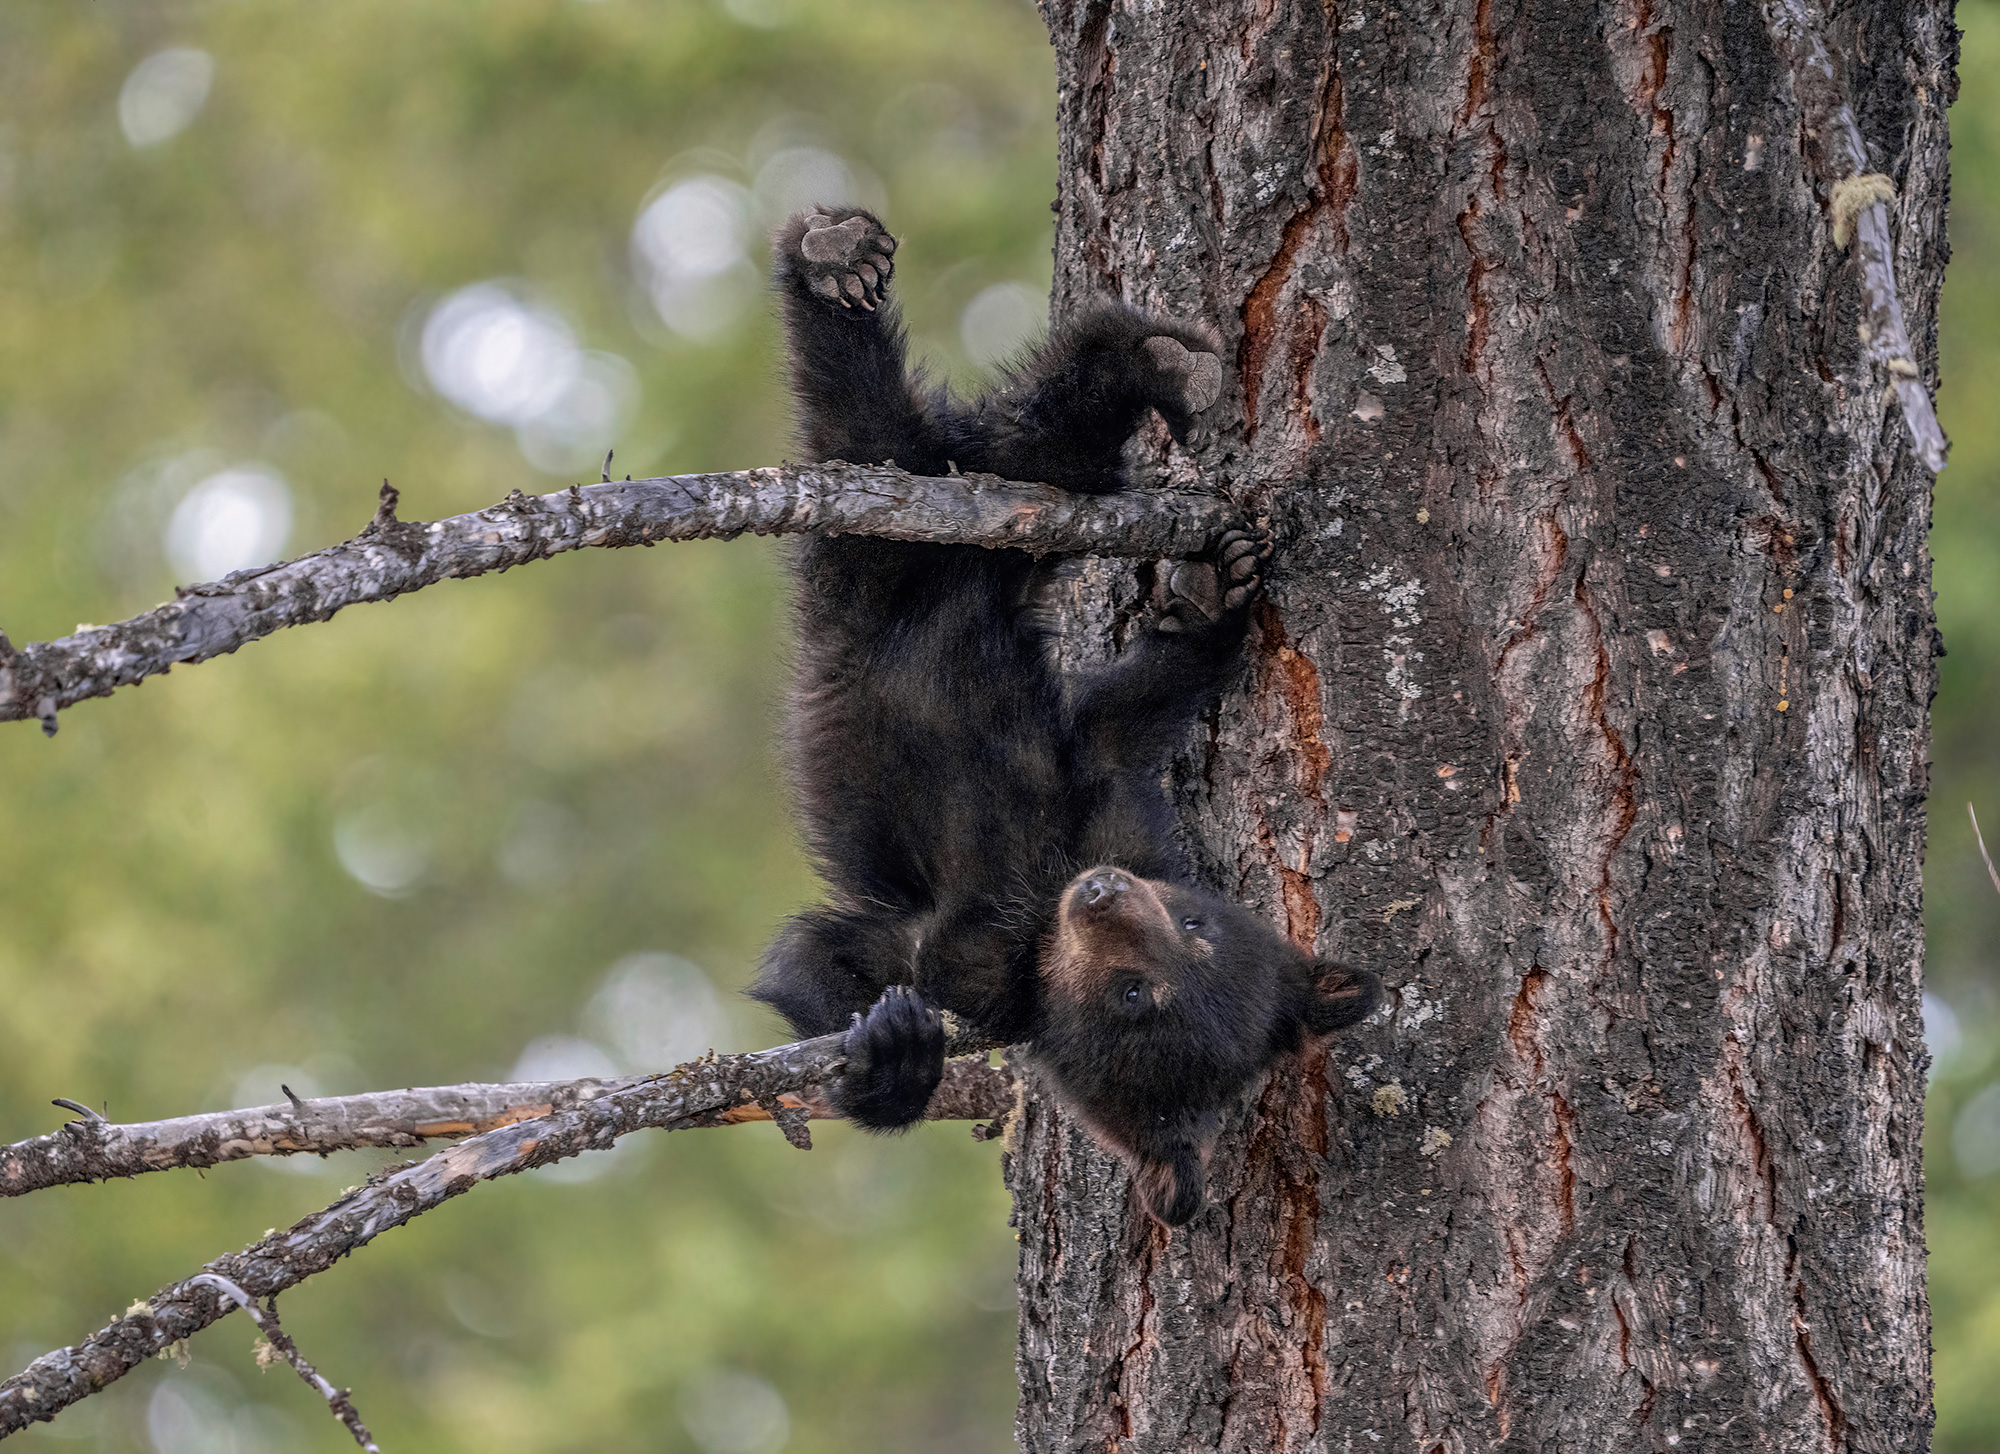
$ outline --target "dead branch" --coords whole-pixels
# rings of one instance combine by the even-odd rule
[[[385,1169],[329,1206],[237,1253],[216,1258],[190,1277],[171,1284],[78,1344],[46,1354],[0,1386],[0,1439],[108,1386],[155,1353],[207,1327],[237,1304],[204,1277],[224,1277],[253,1298],[269,1300],[373,1240],[482,1182],[560,1161],[588,1150],[605,1149],[633,1131],[718,1124],[746,1106],[783,1107],[785,1097],[799,1099],[837,1073],[843,1062],[844,1034],[834,1034],[741,1055],[713,1055],[525,1120],[497,1126],[413,1164]],[[990,1047],[990,1042],[959,1033],[948,1048],[956,1055]]]
[[[1836,246],[1845,246],[1852,237],[1866,313],[1860,334],[1866,357],[1898,399],[1917,454],[1934,473],[1945,467],[1947,444],[1912,351],[1896,285],[1886,202],[1895,198],[1893,183],[1872,173],[1865,144],[1824,39],[1824,19],[1811,0],[1766,0],[1765,15],[1776,49],[1790,66],[1807,140],[1808,159],[1827,198]]]
[[[348,605],[388,599],[453,578],[477,576],[585,547],[649,546],[663,541],[732,538],[741,534],[855,533],[916,541],[1016,548],[1038,554],[1091,554],[1161,558],[1199,555],[1239,519],[1220,495],[1128,491],[1094,498],[983,475],[919,478],[894,467],[833,463],[593,484],[531,498],[517,491],[499,504],[471,514],[425,523],[397,521],[387,484],[375,519],[354,539],[283,564],[233,573],[220,582],[183,588],[176,600],[114,626],[82,626],[72,636],[15,649],[0,634],[0,721],[34,718],[53,736],[59,710],[184,664],[219,656],[288,626],[326,620]]]
[[[655,1083],[655,1076],[614,1080],[585,1079],[563,1082],[455,1085],[358,1094],[120,1125],[72,1102],[56,1102],[84,1114],[52,1132],[0,1147],[0,1196],[15,1196],[57,1185],[86,1183],[176,1168],[204,1168],[241,1159],[370,1148],[409,1148],[431,1139],[458,1139],[563,1111],[579,1103]],[[975,1059],[952,1060],[926,1114],[930,1120],[982,1120],[1002,1116],[1014,1102],[1012,1074]],[[815,1088],[779,1096],[781,1110],[796,1110],[811,1120],[837,1117]],[[722,1125],[774,1119],[766,1107],[750,1101],[692,1121],[690,1125]]]
[[[1968,813],[1971,819],[1979,852],[1996,891],[2000,893],[2000,870],[1996,870],[1994,861],[1987,849],[1980,828],[1973,805],[1968,801]]]
[[[380,1454],[379,1448],[358,1415],[347,1390],[337,1389],[306,1360],[294,1341],[283,1330],[278,1319],[274,1298],[267,1307],[260,1307],[256,1300],[230,1280],[217,1274],[201,1274],[191,1281],[215,1288],[236,1303],[258,1326],[272,1355],[284,1358],[307,1384],[323,1397],[336,1417],[346,1426],[358,1445],[371,1454]],[[266,1361],[264,1351],[259,1349],[259,1363]]]

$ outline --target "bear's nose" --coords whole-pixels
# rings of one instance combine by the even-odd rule
[[[1128,891],[1131,887],[1130,881],[1125,875],[1113,872],[1101,872],[1090,875],[1081,886],[1081,896],[1084,904],[1089,907],[1101,907],[1117,895]]]

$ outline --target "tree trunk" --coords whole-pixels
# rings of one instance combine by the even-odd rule
[[[1311,947],[1382,973],[1391,1008],[1316,1059],[1282,1064],[1214,1157],[1209,1208],[1171,1235],[1139,1213],[1117,1168],[1047,1099],[1030,1103],[1009,1161],[1021,1245],[1020,1440],[1026,1450],[1924,1450],[1931,1425],[1921,1209],[1920,873],[1932,648],[1927,476],[1861,351],[1855,265],[1834,242],[1791,75],[1755,5],[1714,0],[1511,6],[1500,0],[1296,5],[1045,0],[1062,88],[1056,311],[1097,290],[1216,324],[1237,361],[1233,413],[1195,455],[1202,476],[1270,520],[1280,545],[1245,684],[1180,773],[1191,835],[1219,883]],[[1876,167],[1898,184],[1896,263],[1921,367],[1932,369],[1955,37],[1947,0],[1875,0],[1842,9],[1826,37]],[[1109,563],[1086,573],[1082,615],[1115,625],[1130,573]]]

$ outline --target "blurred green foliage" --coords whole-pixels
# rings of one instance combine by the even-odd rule
[[[1926,1114],[1927,1238],[1930,1251],[1938,1454],[1983,1454],[2000,1447],[2000,1204],[2000,897],[1979,855],[1966,805],[1976,806],[1990,848],[2000,852],[2000,523],[2000,423],[1992,404],[2000,389],[2000,5],[1991,0],[1959,0],[1958,19],[1964,30],[1958,99],[1952,111],[1951,260],[1941,310],[1939,415],[1952,441],[1951,464],[1937,479],[1932,540],[1938,615],[1947,646],[1934,710],[1931,830],[1925,881],[1928,941],[1926,1017],[1935,1058]]]
[[[775,327],[761,297],[762,231],[803,168],[886,206],[907,246],[897,276],[919,348],[962,370],[961,314],[991,284],[1047,296],[1054,97],[1046,34],[1026,0],[387,3],[179,4],[21,0],[0,10],[0,623],[18,644],[128,615],[169,596],[177,577],[164,548],[182,497],[203,478],[251,467],[291,510],[285,555],[352,535],[391,475],[406,519],[435,518],[590,477],[610,444],[622,474],[773,464],[789,442]],[[727,1008],[712,1042],[736,1050],[787,1039],[777,1019],[736,996],[776,920],[818,891],[794,841],[773,748],[785,657],[777,553],[763,541],[576,556],[363,609],[67,714],[54,742],[24,724],[0,733],[0,1142],[53,1128],[57,1093],[141,1119],[309,1093],[505,1078],[535,1041],[545,1063],[618,1052],[619,1006],[591,1005],[614,966],[649,952],[698,964]],[[527,1175],[454,1202],[282,1300],[287,1327],[397,1449],[723,1451],[829,1451],[1011,1448],[1013,1247],[996,1157],[956,1123],[874,1143],[826,1125],[803,1157],[766,1126],[638,1139],[589,1168]],[[358,1154],[71,1189],[0,1203],[0,1350],[11,1372],[213,1257],[323,1205],[388,1157]],[[597,356],[637,398],[552,473],[528,463],[513,430],[443,399],[425,367],[424,324],[441,298],[492,279]],[[258,1374],[240,1318],[196,1340],[191,1369],[153,1364],[23,1439],[25,1447],[254,1453],[353,1446],[289,1373]],[[695,176],[740,207],[736,225],[680,237],[704,276],[735,308],[687,335],[665,325],[633,256],[634,221],[661,186]],[[227,518],[194,544],[229,546]]]
[[[253,464],[288,492],[288,554],[353,533],[387,473],[422,519],[589,477],[443,399],[423,360],[424,322],[458,289],[491,280],[594,352],[624,360],[632,396],[600,440],[635,474],[765,464],[786,447],[775,332],[755,292],[756,233],[783,199],[784,164],[845,164],[849,187],[911,239],[897,274],[919,348],[955,373],[981,348],[975,322],[1047,287],[1053,96],[1045,37],[1025,0],[351,1],[338,6],[17,1],[0,11],[0,622],[18,643],[131,614],[168,594],[174,509],[200,479]],[[278,1081],[322,1093],[506,1076],[535,1045],[547,1064],[621,1049],[606,976],[646,952],[694,962],[723,994],[722,1049],[773,1042],[779,1026],[732,999],[775,919],[815,891],[790,835],[772,747],[782,667],[778,569],[768,546],[746,543],[573,557],[363,610],[69,713],[54,743],[21,724],[0,734],[0,1141],[51,1128],[59,1093],[138,1119],[278,1098]],[[994,1153],[947,1124],[886,1145],[822,1126],[805,1158],[764,1127],[637,1140],[582,1172],[539,1173],[488,1188],[395,1234],[283,1300],[289,1327],[394,1447],[446,1450],[985,1450],[1010,1446],[1012,1247]],[[1945,632],[1928,881],[1936,1070],[1927,1139],[1941,1452],[2000,1448],[2000,905],[1972,843],[1967,800],[2000,839],[2000,414],[2000,4],[1966,0],[1940,405],[1955,453],[1936,490],[1939,611]],[[384,1158],[355,1155],[58,1191],[0,1204],[0,1348],[11,1371],[218,1253],[320,1206]],[[192,1367],[151,1366],[24,1438],[25,1446],[240,1453],[353,1447],[290,1376],[255,1374],[240,1319],[196,1339]],[[634,221],[663,188],[695,177],[742,204],[748,259],[706,278],[736,311],[676,333],[633,257]],[[141,62],[172,48],[202,52],[153,87],[133,86]]]

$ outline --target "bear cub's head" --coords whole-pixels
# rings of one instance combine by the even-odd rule
[[[1080,873],[1065,889],[1040,957],[1041,1011],[1032,1053],[1099,1141],[1131,1161],[1152,1215],[1172,1226],[1188,1221],[1202,1205],[1205,1155],[1221,1127],[1222,1112],[1282,1053],[1365,1018],[1381,1000],[1377,977],[1310,957],[1253,914],[1217,895],[1103,866]]]

